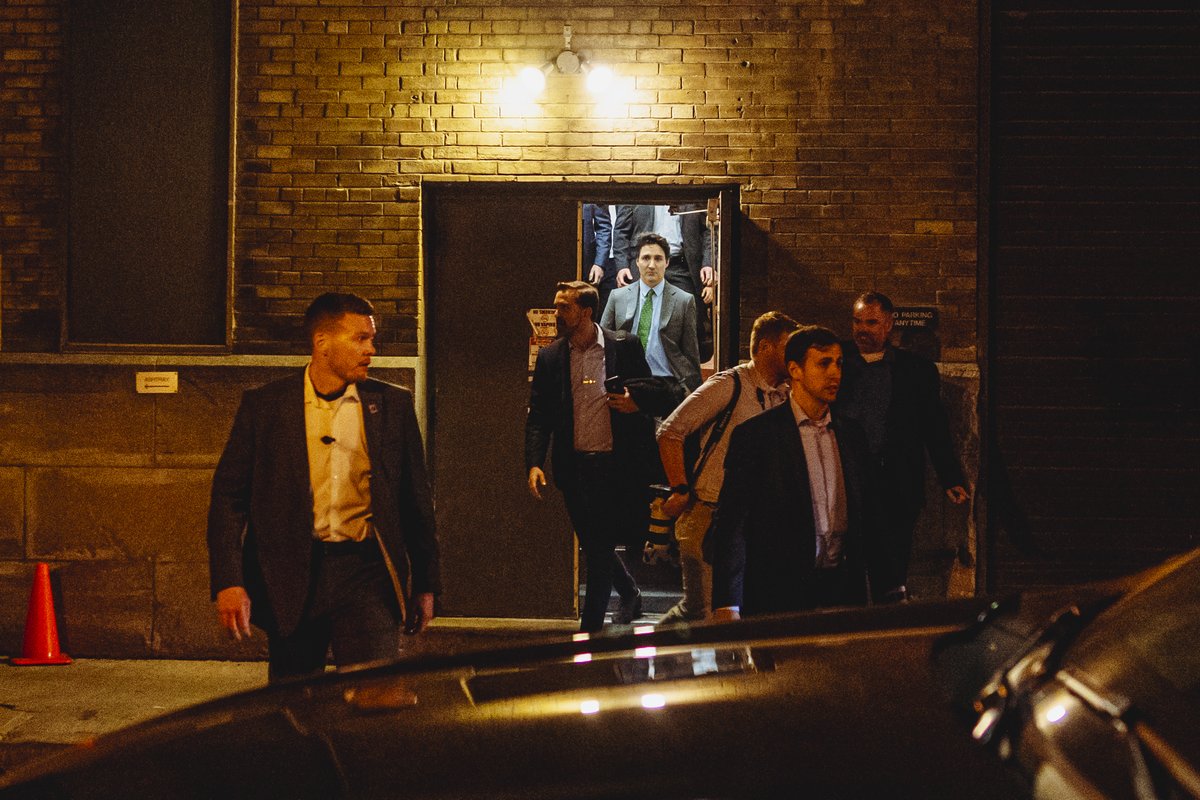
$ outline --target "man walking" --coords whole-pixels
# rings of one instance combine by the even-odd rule
[[[354,294],[325,293],[312,302],[304,319],[313,354],[304,371],[245,393],[213,479],[207,532],[211,588],[220,623],[235,640],[251,634],[251,621],[267,633],[270,681],[323,671],[331,645],[337,667],[398,656],[399,629],[408,600],[408,632],[422,632],[434,615],[434,595],[440,591],[439,556],[423,446],[410,390],[368,378],[376,331],[373,306]],[[406,598],[403,587],[410,577],[413,591]]]
[[[614,548],[620,543],[641,543],[645,536],[648,511],[648,485],[653,481],[654,451],[653,419],[640,411],[627,389],[615,383],[651,375],[637,338],[602,328],[593,321],[599,299],[595,287],[582,281],[558,283],[554,303],[561,338],[539,350],[533,375],[525,434],[525,454],[528,490],[539,501],[547,479],[542,467],[550,453],[554,483],[563,492],[566,508],[587,560],[587,583],[580,630],[589,633],[601,631],[611,591],[615,587],[622,600],[612,620],[620,625],[631,622],[641,611],[641,592]]]
[[[711,566],[703,559],[702,544],[713,515],[724,478],[723,464],[731,431],[747,419],[788,400],[788,371],[783,357],[788,337],[799,325],[782,312],[770,311],[754,321],[750,337],[751,361],[714,375],[697,389],[665,420],[657,435],[660,456],[672,491],[663,508],[669,517],[677,517],[674,530],[680,553],[683,598],[662,617],[660,624],[704,620],[708,615],[712,575]],[[703,432],[698,455],[699,464],[686,464],[685,440],[697,431]]]
[[[701,361],[707,361],[712,355],[711,307],[714,282],[712,236],[707,223],[707,206],[699,202],[670,205],[618,205],[614,219],[613,240],[618,285],[623,286],[633,282],[639,277],[637,237],[642,232],[657,232],[668,244],[668,263],[664,273],[667,282],[693,295],[697,314],[697,331]]]
[[[960,505],[971,497],[949,430],[946,412],[940,399],[940,379],[935,365],[919,355],[893,347],[889,342],[894,322],[894,308],[890,299],[877,291],[858,296],[853,306],[853,344],[846,344],[844,385],[837,404],[839,412],[857,421],[866,432],[873,463],[878,466],[882,508],[886,526],[884,534],[885,571],[872,578],[877,600],[898,601],[907,598],[907,576],[914,529],[924,502],[926,452],[949,501]]]
[[[696,305],[692,295],[663,280],[669,257],[669,244],[655,233],[646,233],[637,239],[640,280],[611,292],[600,323],[601,327],[633,333],[641,341],[652,375],[676,378],[688,393],[700,385],[700,364],[697,337]]]
[[[713,619],[721,621],[752,615],[846,605],[864,605],[868,599],[867,571],[874,566],[877,525],[874,492],[864,433],[854,422],[832,414],[829,407],[838,394],[842,373],[842,348],[834,332],[817,326],[804,326],[791,335],[784,350],[791,390],[789,402],[747,420],[733,431],[725,463],[725,477],[717,507],[713,572]]]

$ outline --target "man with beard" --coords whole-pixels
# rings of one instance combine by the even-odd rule
[[[865,431],[880,485],[882,509],[886,525],[884,535],[885,569],[873,578],[872,587],[877,600],[894,602],[907,599],[907,575],[914,529],[924,501],[926,451],[948,499],[955,504],[965,503],[971,496],[954,447],[940,393],[940,379],[936,366],[922,356],[893,347],[889,341],[894,322],[894,306],[888,297],[875,291],[858,296],[853,306],[853,343],[846,346],[844,384],[836,410],[857,421]]]
[[[540,350],[535,363],[525,434],[525,457],[529,492],[539,501],[547,479],[542,468],[549,452],[555,485],[562,491],[567,510],[587,561],[587,584],[580,629],[591,634],[602,629],[611,591],[615,587],[622,601],[612,620],[619,625],[631,622],[641,611],[641,592],[615,550],[617,543],[640,543],[646,532],[648,503],[647,486],[654,481],[656,460],[653,419],[641,411],[621,381],[651,376],[638,338],[602,328],[594,321],[598,302],[597,289],[584,281],[558,283],[554,303],[560,338]]]
[[[329,648],[338,667],[398,657],[404,604],[408,601],[407,633],[422,632],[434,615],[434,595],[440,591],[439,559],[429,481],[411,391],[367,377],[376,333],[373,308],[367,300],[352,294],[326,293],[311,302],[304,319],[313,354],[305,370],[245,393],[213,479],[207,530],[211,589],[220,624],[234,640],[251,635],[251,621],[267,633],[270,681],[324,671]],[[411,594],[405,597],[405,585],[411,576]]]

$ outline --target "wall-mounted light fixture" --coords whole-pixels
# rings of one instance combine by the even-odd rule
[[[518,74],[518,81],[522,90],[530,96],[536,96],[544,90],[546,77],[555,72],[565,75],[585,74],[587,89],[594,94],[600,95],[610,90],[614,80],[613,70],[604,65],[592,65],[584,54],[575,52],[572,48],[572,26],[566,23],[563,27],[563,48],[556,56],[539,67],[527,66]]]

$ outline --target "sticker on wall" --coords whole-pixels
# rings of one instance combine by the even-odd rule
[[[895,328],[937,329],[938,313],[935,307],[903,307],[897,306],[894,310]]]
[[[537,355],[541,347],[551,344],[557,336],[557,324],[554,308],[549,309],[529,309],[526,314],[533,331],[529,341],[528,368],[527,380],[532,380]]]

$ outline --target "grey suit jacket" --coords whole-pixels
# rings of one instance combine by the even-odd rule
[[[658,288],[662,290],[662,305],[660,313],[659,338],[672,373],[683,383],[689,392],[697,388],[701,381],[695,300],[692,295],[663,280]],[[602,328],[636,333],[634,316],[637,310],[640,281],[612,291],[604,310],[600,324]]]
[[[252,599],[252,620],[270,634],[289,635],[300,620],[310,583],[313,536],[313,510],[305,430],[303,372],[244,393],[230,436],[214,474],[207,532],[212,596],[231,586],[244,586]],[[411,391],[370,378],[358,385],[371,469],[370,485],[372,525],[404,584],[411,573],[412,593],[440,593],[439,558],[430,487]]]

